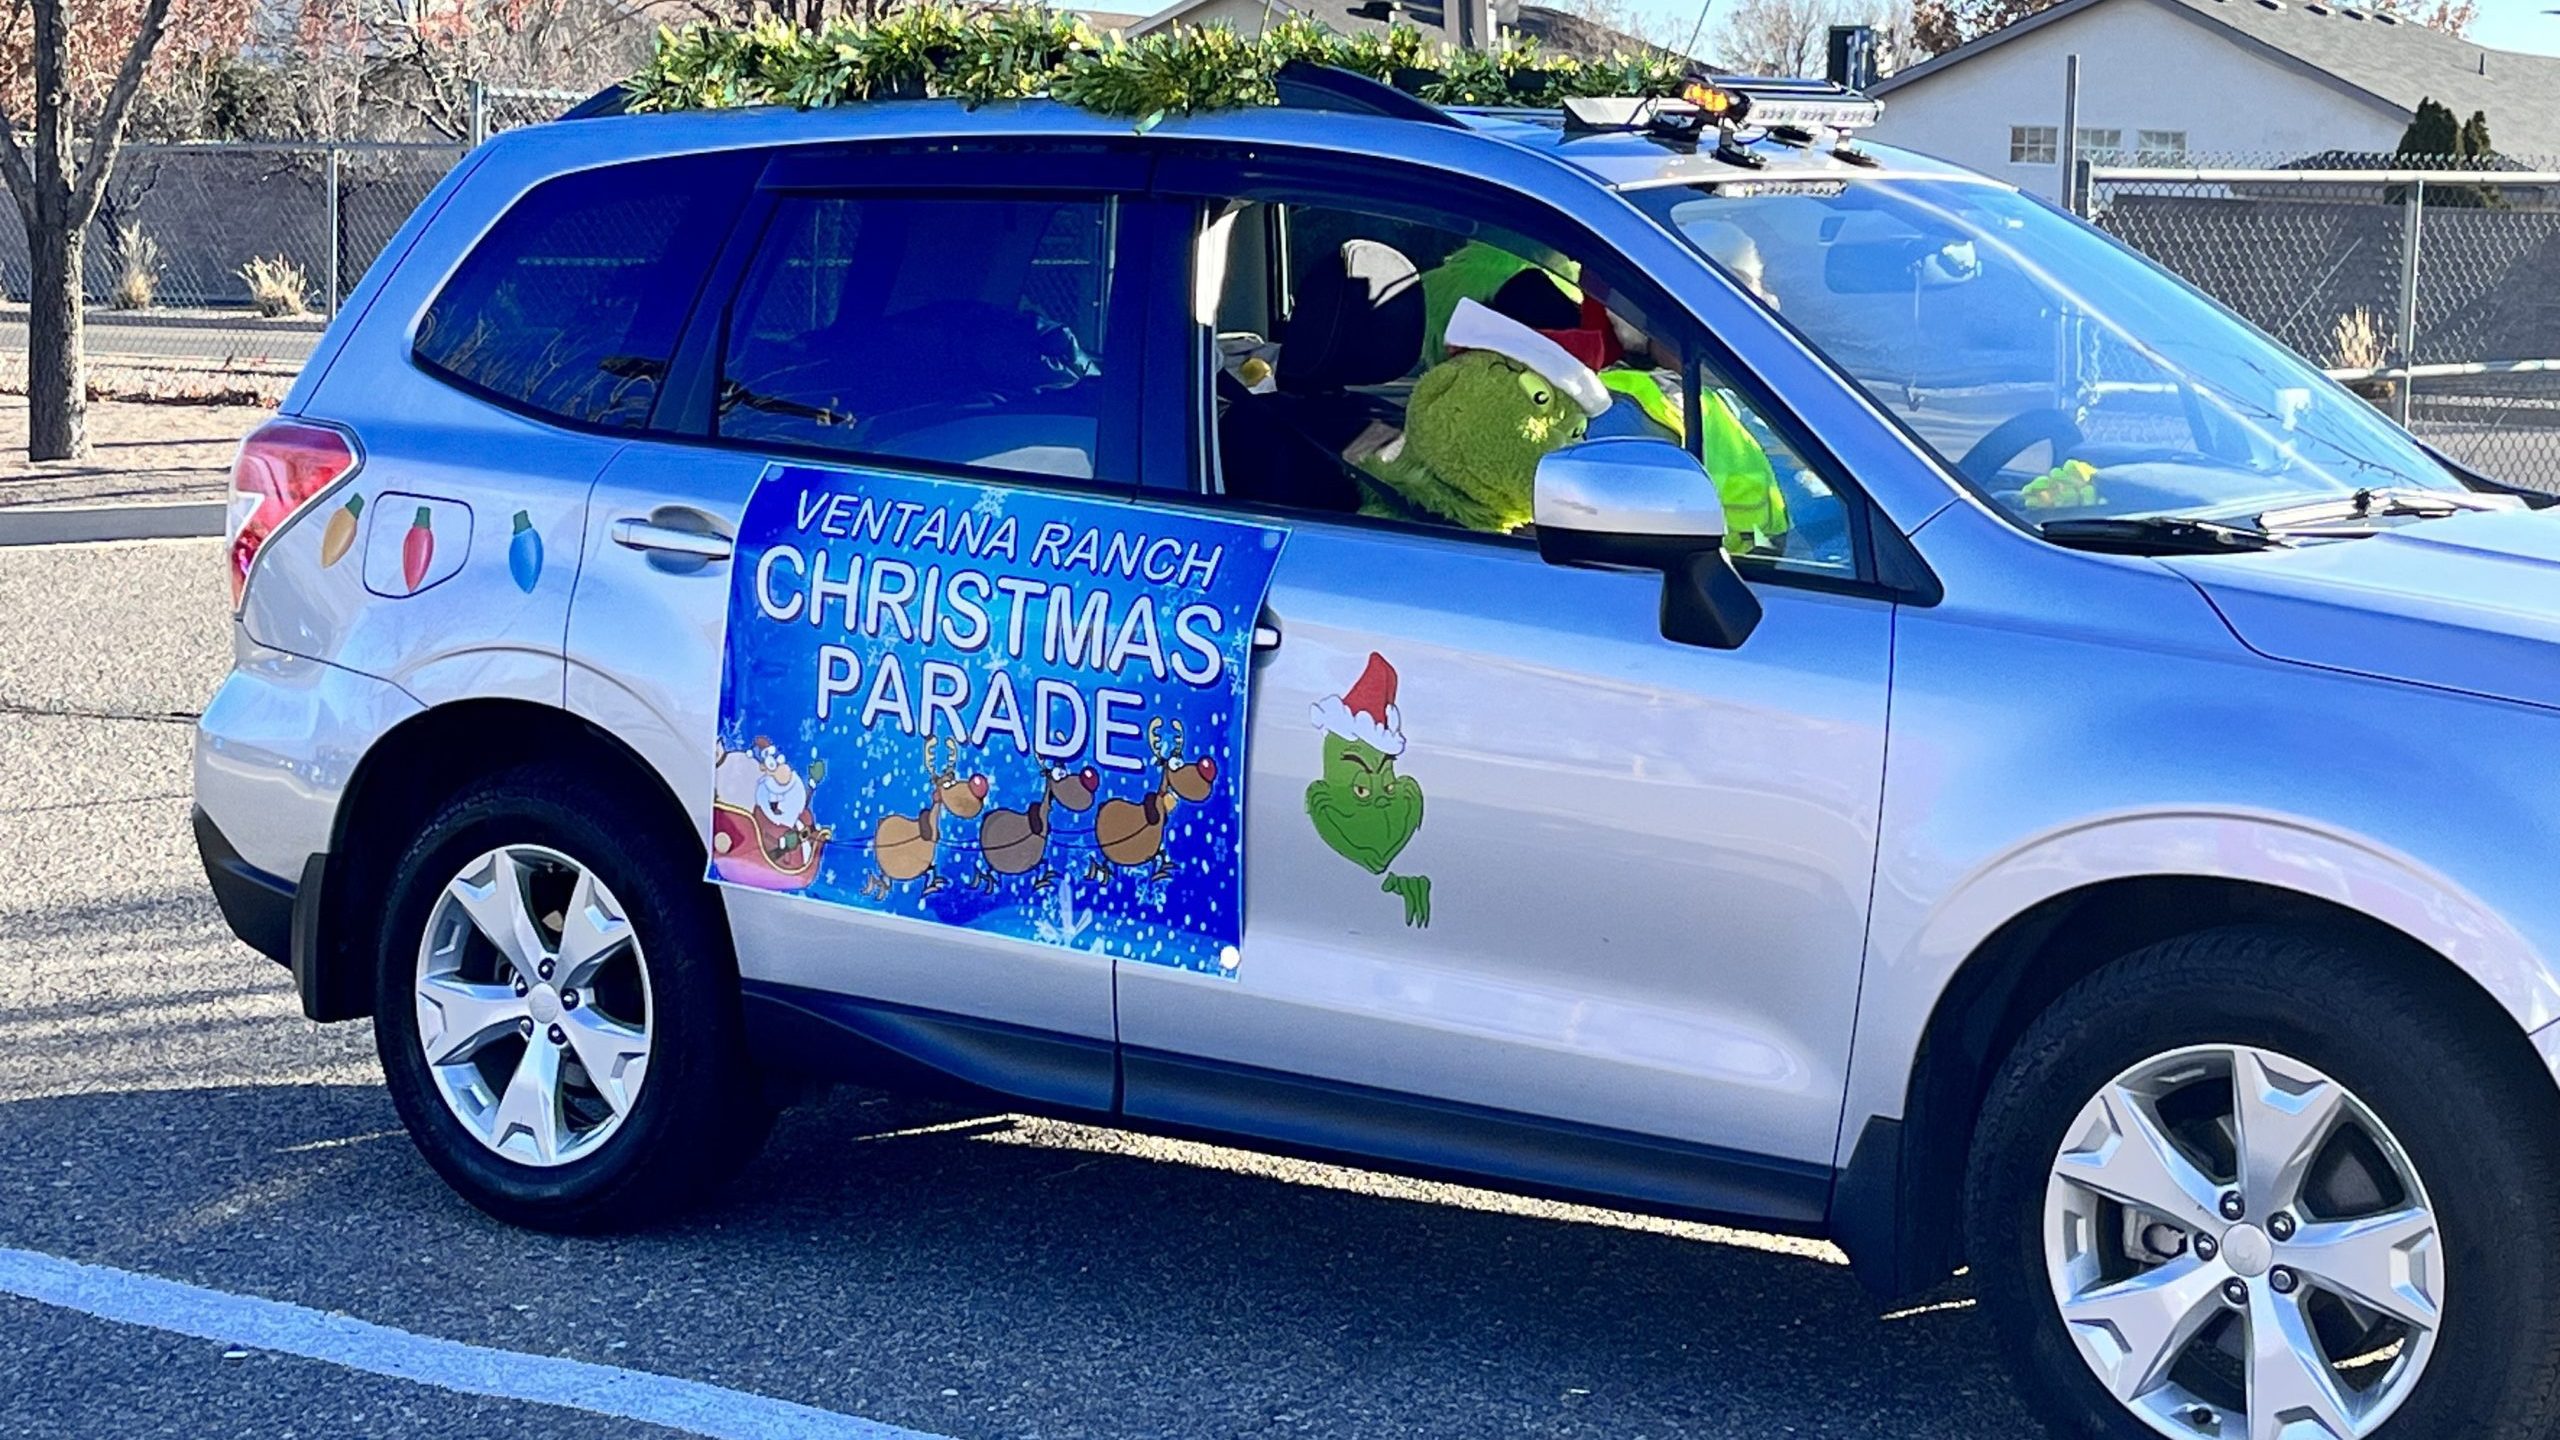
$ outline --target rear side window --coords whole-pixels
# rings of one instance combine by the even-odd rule
[[[792,196],[779,202],[731,310],[717,409],[717,432],[727,439],[1076,479],[1097,474],[1112,363],[1106,324],[1112,291],[1114,202],[1106,198],[930,198],[891,196]]]
[[[630,430],[646,424],[690,307],[743,198],[750,159],[723,154],[654,160],[581,172],[545,182],[522,197],[469,255],[427,312],[415,339],[415,355],[428,368],[501,400],[561,420]]]

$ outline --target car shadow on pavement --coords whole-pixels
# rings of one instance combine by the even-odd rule
[[[1941,1436],[2034,1433],[2005,1391],[1978,1319],[1960,1299],[1885,1316],[1836,1262],[1755,1247],[1769,1242],[1323,1167],[861,1092],[839,1092],[786,1114],[763,1157],[696,1217],[619,1238],[547,1237],[498,1226],[455,1200],[410,1149],[382,1092],[363,1086],[310,1085],[63,1096],[0,1106],[0,1243],[296,1302],[454,1339],[661,1370],[953,1435]]]

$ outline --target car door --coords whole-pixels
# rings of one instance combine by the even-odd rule
[[[1738,649],[1698,649],[1661,635],[1661,577],[1549,566],[1526,539],[1285,509],[1292,531],[1273,583],[1252,697],[1244,943],[1231,979],[1122,966],[1117,989],[1130,1114],[1723,1211],[1815,1221],[1827,1202],[1876,852],[1894,606],[1847,543],[1830,564],[1745,560],[1765,618]],[[1352,177],[1327,182],[1322,205],[1392,221],[1352,241],[1373,271],[1379,244],[1422,245],[1430,213]],[[1343,332],[1351,318],[1294,314],[1280,334],[1278,373],[1289,375],[1289,335]],[[1857,505],[1853,487],[1798,472],[1845,515]],[[1441,215],[1449,242],[1480,231],[1478,214]],[[1203,438],[1198,483],[1216,489],[1217,447]],[[1323,256],[1294,255],[1272,277],[1319,269]],[[1554,222],[1563,244],[1596,245],[1590,232]],[[1248,352],[1254,336],[1219,335],[1220,353]],[[1692,384],[1733,396],[1723,377],[1695,371]],[[1605,273],[1605,252],[1583,249],[1586,278]],[[1287,208],[1286,185],[1253,194]]]
[[[570,706],[644,752],[700,818],[716,859],[745,855],[712,819],[787,794],[773,812],[822,820],[833,836],[773,838],[774,866],[720,869],[750,1004],[808,1013],[829,1024],[800,1032],[839,1039],[848,1029],[948,1072],[1057,1103],[1107,1109],[1113,1096],[1111,964],[1103,956],[928,924],[807,897],[814,865],[842,863],[848,883],[879,857],[875,814],[968,783],[959,763],[930,747],[879,797],[828,784],[805,720],[722,717],[723,658],[741,516],[761,478],[785,465],[821,476],[940,477],[1125,498],[1136,474],[1134,307],[1145,292],[1116,282],[1125,230],[1142,208],[1143,161],[1107,146],[1049,150],[1027,141],[1002,150],[877,148],[776,153],[689,326],[653,437],[627,447],[596,484],[584,578],[570,625]],[[1014,389],[1051,398],[1008,408],[986,397]],[[1048,378],[1014,385],[1026,366]]]

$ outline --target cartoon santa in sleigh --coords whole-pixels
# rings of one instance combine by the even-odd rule
[[[811,789],[824,778],[824,761],[812,761],[805,772],[796,771],[782,751],[766,736],[757,736],[746,751],[723,751],[715,765],[712,843],[714,876],[725,882],[776,891],[797,891],[811,884],[832,831],[816,822],[809,806]]]

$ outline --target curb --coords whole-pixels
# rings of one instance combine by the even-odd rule
[[[213,538],[225,532],[226,506],[220,501],[84,507],[0,509],[0,547],[171,538]]]

